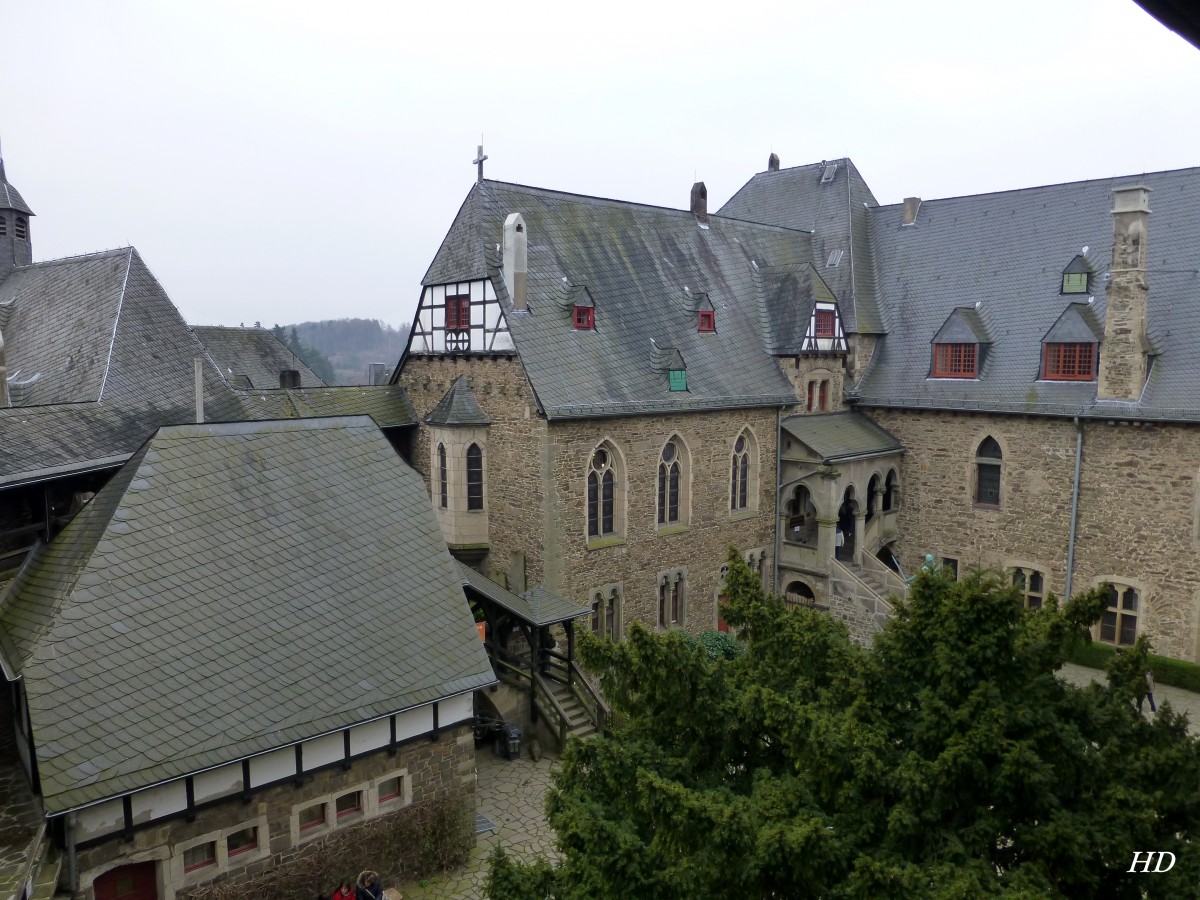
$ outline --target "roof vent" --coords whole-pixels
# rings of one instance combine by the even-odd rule
[[[835,249],[830,254],[827,261],[827,268],[833,268],[838,266],[843,256],[844,251],[840,249]]]
[[[775,172],[779,170],[780,166],[780,158],[776,153],[772,152],[769,156],[767,170],[769,172]]]
[[[903,202],[902,226],[910,226],[915,224],[920,206],[922,201],[919,197],[906,197]]]
[[[834,179],[839,164],[835,162],[833,163],[826,163],[820,180],[820,184],[830,184]]]
[[[22,405],[29,397],[35,384],[42,379],[42,373],[37,373],[23,380],[20,379],[20,369],[8,378],[8,392],[12,406]]]
[[[708,221],[707,200],[707,190],[704,182],[695,182],[692,187],[691,192],[690,205],[691,211],[696,217],[698,221],[701,225],[707,225]]]

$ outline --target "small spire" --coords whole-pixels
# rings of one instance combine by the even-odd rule
[[[0,147],[0,182],[6,181],[5,171],[4,166],[3,158],[2,147]]]

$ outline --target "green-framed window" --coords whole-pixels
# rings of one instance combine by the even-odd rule
[[[671,391],[686,391],[687,387],[686,370],[669,370],[669,387]]]

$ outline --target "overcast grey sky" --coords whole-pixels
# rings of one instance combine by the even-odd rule
[[[1200,53],[1127,0],[1012,0],[1003,4],[872,0],[752,2],[447,2],[443,3],[91,0],[28,3],[0,0],[0,133],[9,177],[34,210],[34,254],[40,260],[134,244],[191,324],[283,323],[361,315],[397,325],[411,320],[425,270],[476,175],[471,162],[482,133],[490,178],[682,208],[695,177],[705,181],[715,210],[777,152],[785,167],[849,155],[882,202],[951,196],[1200,164]]]

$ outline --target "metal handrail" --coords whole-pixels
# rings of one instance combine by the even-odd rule
[[[604,734],[611,718],[611,711],[597,688],[575,660],[570,660],[569,664],[571,677],[569,685],[573,693],[588,712],[600,733]]]
[[[565,747],[570,725],[568,715],[546,683],[544,677],[537,673],[531,673],[534,690],[534,697],[542,713],[548,717],[554,719],[560,747]]]

